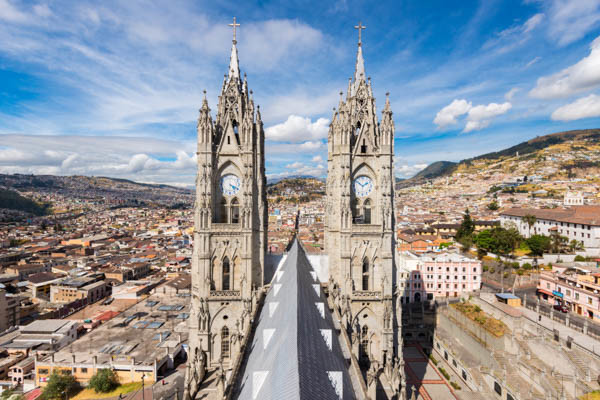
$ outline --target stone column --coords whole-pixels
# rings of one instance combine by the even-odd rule
[[[565,324],[568,328],[569,327],[570,317],[568,312],[565,317]]]
[[[540,302],[539,297],[536,302],[536,311],[539,315],[540,309]]]

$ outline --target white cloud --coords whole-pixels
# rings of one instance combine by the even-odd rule
[[[281,120],[291,115],[320,115],[330,112],[333,106],[337,104],[339,97],[339,90],[330,89],[330,90],[321,88],[315,92],[307,91],[303,89],[282,96],[276,95],[270,98],[264,106],[263,118],[267,120]]]
[[[537,27],[542,21],[544,18],[544,14],[542,13],[538,13],[533,16],[527,20],[523,26],[523,33],[527,33],[531,31]]]
[[[407,164],[400,164],[398,160],[394,166],[394,171],[396,176],[403,178],[409,178],[413,176],[419,172],[427,167],[428,165],[427,163]]]
[[[5,20],[11,22],[25,22],[30,18],[26,14],[22,12],[12,4],[11,0],[0,0],[0,20]]]
[[[511,88],[504,96],[507,101],[511,101],[516,93],[521,90],[519,89],[521,88],[513,87],[515,88]]]
[[[285,166],[285,168],[292,169],[299,169],[305,166],[300,162],[295,162],[290,164],[289,164]]]
[[[269,20],[258,23],[251,23],[240,28],[240,32],[242,36],[243,42],[246,46],[244,52],[253,56],[245,58],[245,62],[252,67],[260,67],[261,70],[268,70],[278,68],[280,61],[287,57],[298,56],[299,54],[314,50],[320,47],[323,42],[323,36],[321,32],[297,20],[286,20]]]
[[[530,67],[536,63],[540,60],[541,60],[541,57],[537,56],[534,58],[526,64],[524,68],[526,69]]]
[[[323,161],[323,158],[319,155],[315,156],[311,159],[312,162],[319,163]]]
[[[142,137],[55,136],[45,135],[0,135],[0,142],[7,144],[0,148],[0,173],[52,174],[59,175],[97,175],[119,177],[146,182],[157,182],[170,183],[175,179],[180,183],[186,180],[188,185],[192,183],[196,172],[196,157],[193,151],[194,147],[192,143],[186,143]]]
[[[538,79],[536,87],[528,93],[533,97],[543,99],[561,98],[592,89],[600,85],[600,37],[597,37],[590,46],[590,54],[575,64],[555,74]]]
[[[329,120],[324,118],[320,118],[313,123],[310,118],[306,118],[295,115],[290,115],[285,122],[266,128],[265,135],[267,140],[294,142],[299,142],[307,140],[315,140],[325,138],[327,137],[329,126]]]
[[[552,120],[565,121],[571,121],[580,119],[600,116],[600,96],[591,93],[589,96],[577,99],[575,102],[562,106],[554,111],[551,116]]]
[[[456,99],[447,106],[441,109],[436,115],[433,121],[438,127],[440,129],[446,128],[451,125],[455,125],[458,121],[457,122],[457,117],[466,114],[472,107],[472,103],[468,102],[463,99]]]
[[[509,101],[501,104],[493,103],[486,105],[479,105],[471,108],[468,113],[467,122],[463,132],[466,133],[476,130],[480,130],[490,125],[492,119],[509,111],[513,107]]]
[[[555,40],[562,46],[574,42],[582,37],[600,24],[600,0],[549,0],[544,3],[549,19],[547,26],[550,37]]]

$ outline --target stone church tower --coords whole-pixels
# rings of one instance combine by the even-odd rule
[[[233,366],[256,310],[257,292],[263,285],[264,264],[267,228],[266,182],[264,152],[264,132],[259,107],[255,105],[245,76],[241,79],[238,60],[235,17],[232,25],[234,30],[229,69],[225,75],[214,122],[205,95],[200,112],[197,128],[198,133],[196,196],[194,212],[194,239],[192,269],[192,308],[189,324],[190,331],[188,375],[186,379],[186,398],[194,399],[206,368],[222,365],[226,368]]]
[[[370,78],[366,78],[360,33],[364,27],[359,23],[359,38],[354,77],[350,78],[345,99],[342,92],[338,107],[334,111],[328,135],[328,164],[325,244],[329,262],[330,279],[329,286],[348,330],[352,332],[353,352],[365,367],[376,364],[382,367],[397,363],[396,356],[401,357],[401,337],[396,319],[394,245],[394,222],[393,165],[394,125],[389,99],[385,102],[380,123],[376,114],[376,106]]]

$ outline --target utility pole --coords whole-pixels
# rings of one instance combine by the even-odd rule
[[[142,400],[144,400],[145,391],[144,387],[144,383],[145,373],[143,373],[141,379],[142,377]]]

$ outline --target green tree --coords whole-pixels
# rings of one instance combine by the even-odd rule
[[[525,241],[531,252],[534,257],[542,257],[544,253],[548,251],[551,247],[551,240],[549,237],[542,235],[533,235]]]
[[[44,400],[63,399],[72,395],[79,389],[79,384],[71,374],[64,373],[60,373],[55,370],[51,375],[46,386],[43,390],[42,396]]]
[[[474,223],[471,218],[469,209],[467,208],[463,216],[463,220],[458,230],[457,229],[456,238],[460,243],[461,239],[467,237],[472,238],[475,227]]]
[[[487,208],[492,211],[495,211],[499,209],[499,206],[496,200],[493,200],[492,202],[487,205]]]
[[[527,224],[529,229],[529,236],[531,236],[531,229],[535,224],[537,220],[537,219],[534,215],[528,214],[524,216],[523,219]]]
[[[559,253],[564,251],[564,249],[568,242],[568,238],[557,233],[555,233],[551,235],[551,248],[553,253]]]
[[[569,242],[569,248],[571,252],[573,252],[577,250],[582,250],[584,249],[584,245],[583,242],[582,242],[574,239]]]
[[[93,389],[97,393],[106,393],[111,391],[115,389],[118,385],[118,379],[116,375],[112,369],[105,368],[97,371],[96,375],[93,375],[89,382],[89,387]]]

